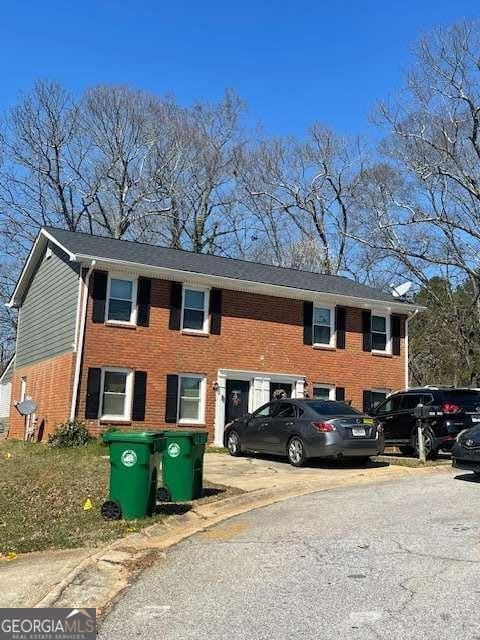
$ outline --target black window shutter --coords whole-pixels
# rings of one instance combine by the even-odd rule
[[[137,421],[144,421],[145,419],[146,396],[147,382],[147,373],[143,371],[135,371],[134,376],[133,398],[132,413],[132,420]]]
[[[304,301],[303,306],[303,323],[304,327],[303,342],[306,345],[313,345],[313,302]]]
[[[372,395],[370,390],[364,390],[363,393],[363,411],[367,413],[370,409],[372,404]]]
[[[221,331],[222,302],[222,290],[214,288],[210,292],[210,333],[216,335],[220,335]]]
[[[169,329],[174,330],[180,330],[181,318],[182,294],[182,283],[172,282],[171,285],[170,304],[170,308]]]
[[[87,390],[85,412],[85,419],[97,419],[99,416],[100,394],[101,370],[100,368],[89,368],[87,380]]]
[[[368,310],[363,310],[362,313],[362,320],[363,342],[363,351],[371,351],[372,349],[371,321],[371,312]]]
[[[395,357],[400,355],[400,349],[401,327],[401,319],[399,315],[392,315],[391,318],[392,342],[392,353]]]
[[[105,308],[106,304],[107,282],[108,276],[107,272],[101,271],[94,271],[93,276],[92,297],[93,301],[92,314],[92,321],[95,323],[105,323]]]
[[[176,423],[177,421],[178,388],[178,376],[176,375],[168,374],[166,377],[166,400],[165,423]]]
[[[151,299],[151,286],[152,282],[151,279],[141,277],[138,279],[137,292],[137,325],[146,327],[149,326],[150,309]]]
[[[337,401],[344,402],[345,400],[345,388],[343,387],[336,387],[335,392],[335,397]]]
[[[345,342],[346,320],[346,307],[337,306],[336,309],[336,347],[340,349],[345,349]]]

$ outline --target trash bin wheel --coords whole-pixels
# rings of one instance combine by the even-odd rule
[[[157,502],[170,502],[171,500],[171,495],[169,490],[165,487],[159,487],[157,490],[157,494],[156,496]]]
[[[108,500],[103,503],[101,510],[102,515],[105,520],[117,520],[121,519],[122,515],[121,508],[117,502],[113,500]]]

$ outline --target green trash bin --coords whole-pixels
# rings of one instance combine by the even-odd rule
[[[162,462],[163,484],[164,499],[175,502],[189,501],[201,497],[203,493],[203,457],[208,435],[208,431],[192,430],[175,430],[161,431],[165,437],[165,445]]]
[[[161,455],[165,446],[166,439],[161,432],[135,432],[114,431],[103,434],[103,441],[109,445],[110,459],[110,488],[109,499],[102,505],[102,514],[105,519],[134,519],[143,518],[153,513],[155,509],[158,479],[161,463]]]

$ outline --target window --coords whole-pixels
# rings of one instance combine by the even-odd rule
[[[136,279],[109,277],[107,299],[108,297],[107,316],[107,322],[113,322],[135,324],[136,307],[135,303],[136,291]]]
[[[182,329],[188,331],[202,333],[208,333],[208,306],[209,290],[204,289],[185,287],[183,289],[182,318]]]
[[[280,403],[275,412],[274,417],[277,418],[292,418],[296,416],[295,406],[289,403]]]
[[[313,398],[316,398],[324,400],[334,400],[334,385],[325,385],[319,384],[313,386]]]
[[[403,396],[401,404],[401,409],[404,410],[414,409],[419,403],[423,404],[422,400],[423,396],[420,394],[407,394]]]
[[[181,375],[179,381],[178,419],[178,423],[199,424],[204,424],[205,402],[205,379],[203,376],[191,375]]]
[[[384,414],[399,411],[400,407],[402,396],[396,395],[398,396],[393,396],[389,398],[382,404],[378,405],[377,409],[377,413]],[[376,392],[372,392],[372,401],[373,399],[373,394]]]
[[[359,415],[360,412],[353,408],[342,403],[334,401],[326,400],[328,401],[320,401],[314,402],[309,403],[308,408],[312,410],[320,416],[326,416]]]
[[[100,415],[102,420],[131,420],[132,386],[132,371],[125,369],[113,369],[102,369],[101,386],[101,404]]]
[[[333,309],[326,307],[316,307],[315,305],[313,312],[313,342],[314,346],[333,346],[334,331],[333,328]]]
[[[265,405],[261,407],[255,412],[254,411],[253,417],[268,417],[272,415],[277,406],[276,402],[272,403],[270,403]]]
[[[385,315],[372,315],[371,318],[372,342],[372,351],[377,352],[386,353],[390,351],[390,338],[389,317]]]
[[[372,390],[371,393],[371,408],[376,408],[379,404],[385,400],[388,394],[388,392],[387,391],[377,390]]]

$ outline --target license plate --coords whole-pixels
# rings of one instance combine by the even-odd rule
[[[472,416],[471,418],[472,422],[476,423],[480,423],[480,416]]]
[[[363,418],[362,423],[366,425],[372,425],[374,424],[374,420],[371,418]]]
[[[353,427],[352,430],[352,435],[355,436],[363,436],[363,438],[366,434],[365,428]]]

